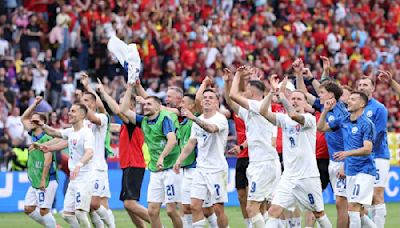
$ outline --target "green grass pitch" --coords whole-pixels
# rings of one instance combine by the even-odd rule
[[[0,213],[0,228],[7,228],[30,227],[41,227],[23,213]],[[387,209],[388,213],[386,219],[386,228],[393,228],[400,227],[400,203],[387,203]],[[240,211],[239,207],[227,207],[226,212],[229,219],[229,223],[231,228],[240,228],[245,227]],[[127,213],[123,210],[113,211],[116,218],[116,224],[118,228],[134,227]],[[336,213],[334,205],[325,205],[325,209],[327,213],[329,218],[336,228]],[[161,215],[162,219],[162,223],[168,228],[172,227],[170,220],[166,214],[165,210],[162,210]],[[63,220],[59,214],[55,215],[58,224],[63,228],[67,228],[69,227]]]
[[[0,213],[0,227],[3,228],[31,227],[41,227],[23,213]],[[386,217],[386,226],[384,227],[391,228],[400,227],[400,203],[386,203],[388,213]],[[239,207],[227,207],[225,209],[229,219],[229,224],[231,228],[238,228],[245,227]],[[117,210],[113,212],[115,216],[116,222],[117,227],[134,227],[128,215],[125,211],[121,210]],[[336,227],[336,210],[334,205],[325,205],[325,209],[334,227]],[[165,227],[172,227],[171,223],[164,209],[161,212],[161,220]],[[65,223],[60,214],[56,214],[55,216],[58,224],[64,228],[70,227]]]

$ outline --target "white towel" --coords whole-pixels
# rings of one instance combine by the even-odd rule
[[[133,43],[128,45],[115,36],[112,36],[109,41],[107,46],[109,51],[117,58],[120,63],[128,73],[128,83],[133,83],[137,80],[139,80],[139,77],[141,65],[141,61],[139,53],[136,44]]]

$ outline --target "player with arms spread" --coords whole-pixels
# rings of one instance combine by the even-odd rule
[[[68,114],[70,123],[73,124],[71,128],[61,130],[57,130],[45,125],[42,126],[46,133],[52,136],[65,139],[68,143],[69,156],[68,165],[70,172],[70,180],[64,201],[64,211],[63,216],[64,220],[74,228],[83,227],[90,227],[88,216],[91,201],[94,182],[94,169],[92,159],[94,152],[94,136],[91,130],[84,127],[84,120],[87,116],[88,109],[84,104],[79,103],[72,105]],[[64,147],[63,143],[59,143],[55,144],[50,144],[39,146],[45,152],[56,151]]]

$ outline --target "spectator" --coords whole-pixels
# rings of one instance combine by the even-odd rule
[[[40,51],[41,50],[40,45],[40,38],[43,34],[40,27],[38,23],[38,19],[36,15],[34,14],[32,14],[29,19],[29,24],[27,27],[26,34],[28,38],[28,47],[30,50],[35,47],[36,51]]]
[[[50,102],[52,106],[53,107],[57,109],[61,107],[61,97],[63,78],[63,73],[61,72],[60,65],[60,60],[55,60],[52,67],[50,70],[48,75],[50,88]]]
[[[7,138],[6,138],[3,136],[1,136],[0,139],[0,171],[3,172],[8,170],[8,165],[11,155],[12,154],[11,149],[9,146]]]
[[[57,25],[60,29],[61,36],[58,36],[63,38],[59,40],[59,46],[57,50],[56,59],[59,60],[63,57],[64,53],[68,50],[69,46],[69,26],[71,22],[71,18],[68,14],[69,10],[69,6],[66,4],[61,7],[61,13],[57,15],[56,21]]]
[[[69,108],[72,104],[73,98],[73,94],[75,90],[74,82],[74,78],[72,75],[68,75],[67,80],[67,82],[62,85],[62,107],[67,107]]]
[[[46,89],[46,83],[48,75],[48,72],[45,67],[45,63],[43,61],[39,61],[37,64],[33,65],[32,72],[33,81],[32,84],[32,90],[34,90],[36,96],[44,96]]]
[[[7,117],[6,123],[5,126],[5,132],[9,140],[17,140],[24,141],[25,137],[25,131],[21,121],[20,114],[20,109],[17,107],[13,107],[11,111],[11,115]]]

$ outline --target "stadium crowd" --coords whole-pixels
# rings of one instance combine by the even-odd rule
[[[227,151],[238,156],[235,180],[244,219],[249,227],[275,227],[281,223],[301,225],[300,215],[292,211],[295,203],[310,211],[306,224],[317,222],[322,227],[333,226],[323,211],[322,191],[331,181],[336,198],[339,227],[362,227],[383,227],[385,220],[384,188],[387,183],[390,156],[387,143],[387,131],[399,131],[400,125],[397,96],[390,90],[400,91],[398,68],[400,8],[399,1],[329,1],[298,0],[292,1],[117,1],[28,1],[24,2],[9,0],[2,4],[0,20],[0,149],[1,169],[24,170],[27,164],[32,187],[28,191],[25,201],[25,213],[44,226],[53,227],[56,223],[48,209],[52,202],[40,198],[44,189],[57,189],[53,152],[68,147],[69,152],[68,165],[71,179],[65,196],[63,217],[72,227],[83,224],[89,226],[88,211],[95,226],[115,227],[114,217],[108,206],[109,193],[106,157],[109,141],[121,139],[120,149],[124,149],[120,163],[124,173],[120,198],[135,224],[149,222],[155,227],[161,227],[159,215],[161,203],[166,203],[168,215],[176,227],[191,225],[202,228],[208,220],[211,226],[229,227],[223,207],[227,199],[225,179],[227,164],[224,156]],[[121,63],[111,52],[109,39],[116,36],[126,43],[136,43],[142,63],[139,80],[132,82],[135,71],[130,62]],[[150,160],[146,167],[151,171],[147,210],[136,203],[145,165],[141,140],[147,144]],[[370,205],[371,218],[364,214],[363,205]],[[182,201],[184,215],[179,215],[176,203]],[[234,142],[226,148],[228,130]],[[266,214],[264,208],[266,200],[273,203]],[[40,166],[44,174],[34,171],[31,165]],[[122,124],[110,124],[106,111],[114,115],[110,121]],[[95,184],[89,181],[94,173],[96,177]],[[109,131],[121,133],[111,138]],[[49,113],[47,123],[42,113]],[[37,210],[42,200],[46,205]],[[281,164],[285,170],[281,178]],[[133,152],[140,156],[128,157]]]

